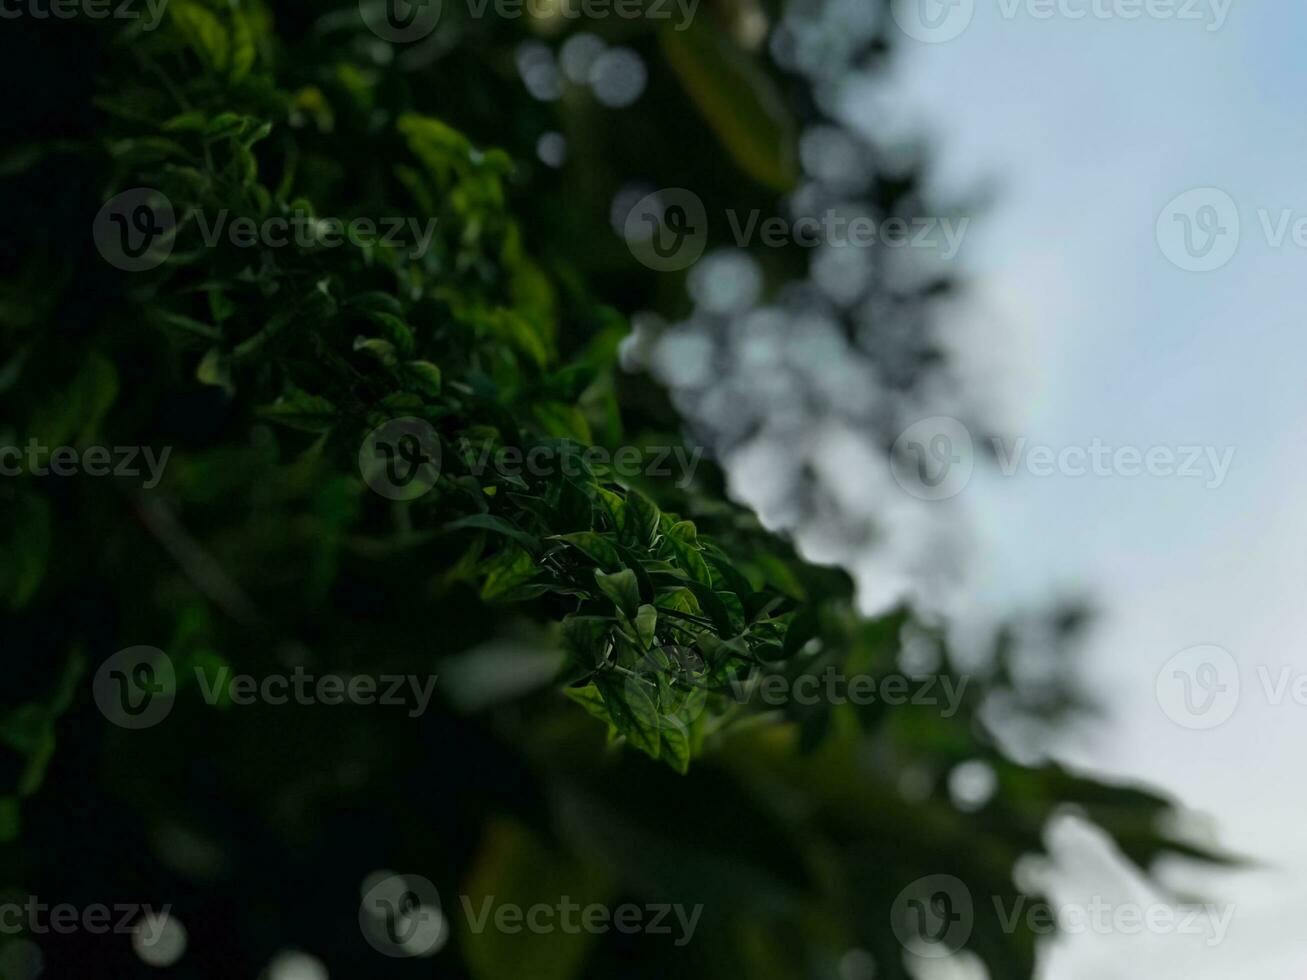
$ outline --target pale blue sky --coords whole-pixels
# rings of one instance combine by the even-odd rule
[[[1236,0],[1219,32],[1193,22],[1003,18],[999,0],[976,0],[975,19],[962,35],[944,44],[905,40],[895,83],[901,113],[934,138],[940,190],[959,194],[996,179],[997,202],[975,220],[962,251],[976,288],[949,326],[981,378],[1000,372],[994,407],[1005,432],[1055,446],[1085,444],[1095,436],[1114,444],[1235,446],[1235,462],[1219,489],[1176,478],[1008,478],[981,473],[960,499],[979,528],[981,572],[993,598],[1019,605],[1063,589],[1084,587],[1098,598],[1103,615],[1090,652],[1088,682],[1105,702],[1110,716],[1065,755],[1099,771],[1161,785],[1212,816],[1228,846],[1283,864],[1283,871],[1207,882],[1212,897],[1237,903],[1234,925],[1216,949],[1174,937],[1076,937],[1048,963],[1047,977],[1300,980],[1307,972],[1301,925],[1307,914],[1307,843],[1300,826],[1307,799],[1298,749],[1307,734],[1307,706],[1269,704],[1259,689],[1247,691],[1232,719],[1212,732],[1177,727],[1158,709],[1154,680],[1168,657],[1193,644],[1217,643],[1236,656],[1246,688],[1255,687],[1257,666],[1307,671],[1307,468],[1302,447],[1307,425],[1307,248],[1270,246],[1257,223],[1258,208],[1307,218],[1306,6],[1284,0]],[[1216,272],[1190,273],[1170,265],[1154,238],[1157,216],[1175,195],[1200,185],[1222,188],[1239,204],[1244,239],[1232,262]]]

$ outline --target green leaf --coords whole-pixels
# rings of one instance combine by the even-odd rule
[[[817,637],[819,632],[819,606],[814,602],[801,607],[791,620],[783,641],[783,656],[789,658],[798,654],[809,641]]]
[[[696,526],[691,520],[671,521],[666,530],[666,538],[680,541],[698,549],[700,545]]]
[[[579,662],[590,668],[596,668],[606,660],[609,636],[614,624],[606,618],[574,615],[564,618],[561,628],[565,646],[569,652],[574,653]]]
[[[663,29],[659,35],[662,49],[674,72],[726,149],[744,172],[765,186],[781,192],[792,188],[796,178],[794,159],[794,124],[779,93],[763,70],[723,32],[713,28],[711,18],[696,18],[684,29]]]
[[[692,615],[699,615],[702,609],[692,590],[684,587],[677,587],[659,594],[655,601],[655,605],[660,608]]]
[[[624,507],[621,513],[619,529],[624,540],[636,545],[647,547],[652,544],[659,525],[660,513],[656,505],[647,497],[637,490],[631,489],[626,494]]]
[[[544,432],[554,437],[572,440],[583,445],[590,445],[592,439],[589,425],[583,413],[577,407],[556,402],[545,402],[533,406],[532,413]]]
[[[32,414],[30,425],[33,435],[44,445],[53,447],[75,443],[82,443],[95,437],[104,416],[117,399],[119,391],[118,373],[113,361],[96,350],[75,362],[78,368],[66,388],[49,394]]]
[[[625,525],[626,521],[625,514],[626,502],[622,496],[604,487],[600,486],[596,488],[599,503],[610,520],[613,530],[620,531]]]
[[[509,593],[533,579],[539,573],[539,568],[529,553],[515,545],[508,545],[504,550],[485,562],[482,569],[486,576],[481,592],[482,598],[488,601],[504,600]]]
[[[350,297],[346,305],[366,312],[390,314],[396,318],[401,318],[404,311],[403,305],[393,294],[377,291],[371,291],[357,294]]]
[[[412,380],[419,391],[426,395],[435,396],[440,395],[442,388],[442,377],[440,369],[434,364],[427,361],[408,361],[403,365],[405,374]]]
[[[597,682],[607,708],[615,726],[631,745],[655,759],[661,758],[661,740],[658,728],[658,710],[649,692],[653,683],[639,678],[634,678],[625,683],[604,678]]]
[[[35,794],[44,780],[46,771],[55,749],[56,742],[53,724],[48,722],[42,731],[41,740],[29,756],[27,765],[18,784],[17,791],[20,797],[29,797]]]
[[[223,331],[214,325],[171,311],[154,311],[151,316],[151,322],[175,333],[182,338],[200,338],[213,341],[222,341]]]
[[[9,609],[18,610],[27,604],[35,594],[44,578],[51,557],[52,529],[51,509],[44,497],[20,490],[7,506],[0,507],[0,597]]]
[[[593,524],[593,504],[585,490],[570,478],[565,478],[561,481],[556,509],[552,526],[561,531],[569,531],[573,529],[583,530],[591,528]]]
[[[679,566],[692,580],[711,588],[713,584],[711,572],[697,546],[697,537],[694,532],[694,525],[689,522],[679,522],[669,531],[666,537],[667,544],[675,556]]]
[[[716,580],[721,591],[728,591],[737,596],[740,603],[742,615],[752,620],[764,607],[767,597],[758,595],[749,581],[726,557],[717,547],[709,547],[705,552],[710,571],[715,570],[717,576]]]
[[[43,704],[27,703],[14,708],[0,719],[0,742],[21,755],[30,756],[37,752],[47,736],[49,721],[47,711]]]
[[[194,0],[171,0],[167,9],[189,43],[205,63],[214,71],[226,71],[231,59],[231,41],[227,31],[216,15]]]
[[[251,148],[254,144],[261,141],[271,134],[273,127],[271,122],[263,122],[250,128],[249,127],[241,138],[241,145],[247,149]]]
[[[635,620],[637,634],[646,649],[652,645],[655,640],[658,615],[658,609],[652,605],[646,604],[639,607]]]
[[[162,126],[163,130],[171,132],[203,132],[210,123],[206,114],[197,110],[190,110],[171,117]]]
[[[561,540],[580,551],[603,569],[618,569],[623,565],[615,547],[609,540],[599,533],[591,531],[582,531],[553,536],[551,539]]]
[[[380,363],[387,366],[392,366],[397,362],[397,358],[394,345],[388,341],[377,338],[356,337],[352,348],[357,352],[364,352],[372,356]]]
[[[245,130],[248,124],[255,122],[252,118],[236,112],[223,112],[209,119],[204,127],[205,134],[212,139],[237,136]]]
[[[538,904],[557,906],[561,895],[583,907],[610,902],[613,890],[604,873],[584,860],[541,840],[520,824],[501,821],[491,823],[485,832],[479,852],[475,855],[461,900],[466,900],[476,916],[484,909],[492,917],[503,904],[527,910]],[[458,943],[472,980],[572,980],[580,976],[589,949],[597,937],[586,929],[529,928],[529,918],[520,930],[499,930],[492,925],[478,930],[472,927],[473,916],[452,909],[447,911],[459,928]]]
[[[599,570],[595,570],[595,580],[601,591],[612,600],[620,611],[629,618],[635,618],[640,605],[640,594],[636,574],[628,568],[613,574],[606,574]]]
[[[667,717],[661,730],[662,746],[662,758],[673,770],[682,775],[687,774],[693,753],[689,732],[681,719],[674,717]]]
[[[565,695],[575,702],[579,704],[593,717],[611,725],[612,720],[598,687],[594,683],[581,687],[568,687],[564,689]]]
[[[203,384],[222,388],[230,394],[235,390],[232,384],[230,358],[216,345],[208,350],[197,366],[196,373],[196,379]]]
[[[338,419],[339,413],[331,401],[324,397],[307,393],[292,386],[287,392],[270,405],[257,408],[256,413],[261,417],[300,431],[322,433],[331,429]]]
[[[618,550],[627,568],[631,569],[636,576],[641,602],[650,602],[654,600],[657,594],[657,590],[649,573],[645,567],[640,552],[633,548],[619,545]]]
[[[254,34],[249,18],[240,6],[233,5],[231,9],[231,52],[229,77],[231,81],[238,82],[249,74],[256,60],[256,50]],[[245,146],[249,146],[266,134],[267,128],[259,127],[247,138]]]
[[[712,621],[719,636],[726,638],[735,634],[735,627],[727,608],[719,596],[714,592],[712,588],[697,581],[689,580],[687,585],[694,593],[703,611]]]
[[[368,311],[365,316],[380,328],[381,335],[392,344],[403,355],[411,354],[415,347],[415,339],[411,328],[400,317],[384,312]]]
[[[445,530],[474,529],[485,530],[512,538],[533,554],[538,554],[543,547],[539,538],[519,528],[507,520],[488,513],[481,513],[468,516],[448,523],[444,525]]]

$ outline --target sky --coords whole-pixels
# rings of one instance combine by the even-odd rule
[[[1160,0],[1149,9],[1196,15],[1125,18],[1142,0],[954,0],[966,27],[946,40],[904,40],[892,85],[896,113],[931,137],[937,190],[946,198],[992,189],[992,202],[976,214],[959,257],[972,287],[947,329],[977,379],[1001,377],[988,393],[996,428],[1025,446],[1167,448],[1181,456],[1199,450],[1198,476],[1129,474],[1125,463],[1107,475],[1036,474],[1025,456],[1012,476],[993,466],[979,468],[957,500],[976,530],[977,599],[1018,610],[1067,593],[1091,595],[1100,615],[1083,664],[1086,684],[1105,715],[1058,750],[1063,759],[1101,775],[1160,787],[1203,816],[1223,847],[1262,862],[1261,870],[1211,876],[1172,872],[1233,915],[1219,944],[1199,935],[1100,935],[1090,929],[1057,944],[1043,966],[1050,980],[1255,976],[1263,980],[1307,977],[1301,922],[1307,917],[1307,837],[1299,829],[1307,798],[1298,749],[1307,734],[1307,698],[1294,699],[1294,682],[1307,675],[1307,605],[1301,597],[1307,554],[1306,474],[1301,434],[1307,431],[1307,388],[1300,380],[1307,344],[1301,321],[1307,295],[1307,235],[1292,230],[1307,214],[1307,129],[1301,122],[1307,6],[1271,0]],[[1150,895],[1146,884],[1101,857],[1107,847],[1083,826],[1056,827],[1065,899]],[[1216,714],[1186,716],[1176,668],[1187,670],[1198,696],[1218,699]]]

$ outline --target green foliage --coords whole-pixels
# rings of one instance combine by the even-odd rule
[[[34,251],[0,302],[5,444],[174,446],[163,482],[7,477],[0,487],[0,596],[32,682],[0,711],[0,742],[22,761],[14,785],[0,788],[0,841],[12,841],[60,756],[61,725],[73,714],[64,793],[95,759],[95,786],[175,877],[199,891],[218,888],[211,865],[332,870],[320,843],[357,838],[340,813],[370,813],[370,865],[415,858],[456,867],[471,896],[644,896],[706,905],[711,941],[684,953],[646,951],[651,961],[687,976],[822,976],[850,945],[871,949],[887,978],[906,975],[887,918],[895,894],[915,877],[944,870],[986,895],[1012,893],[1011,869],[1064,804],[1077,804],[1141,864],[1180,846],[1158,831],[1165,800],[1006,760],[978,717],[986,693],[1005,687],[1001,661],[946,716],[928,708],[758,702],[750,693],[778,674],[790,688],[831,668],[894,677],[906,610],[869,622],[858,615],[847,575],[811,565],[724,496],[710,466],[688,485],[616,473],[609,451],[677,431],[677,420],[622,385],[614,351],[626,326],[564,255],[533,256],[534,243],[563,237],[520,199],[521,168],[420,108],[390,69],[355,55],[375,44],[357,24],[340,50],[319,36],[282,39],[263,4],[170,0],[161,30],[113,35],[98,82],[99,138],[76,150],[104,198],[139,185],[162,190],[178,218],[171,256],[156,270],[127,274]],[[554,652],[552,686],[519,690],[470,720],[445,703],[417,744],[410,721],[243,713],[226,698],[204,707],[180,681],[173,738],[111,730],[92,706],[82,666],[141,642],[164,646],[182,675],[310,662],[322,670],[431,672],[438,664],[527,646]],[[732,42],[699,24],[686,38],[666,37],[667,65],[742,172],[773,188],[789,184],[791,132],[774,83]],[[369,490],[358,464],[371,430],[398,416],[426,421],[440,440],[440,477],[424,496],[395,502]],[[502,944],[465,934],[456,956],[475,978],[614,976],[613,951],[570,937]],[[435,222],[430,243],[330,242],[315,223],[304,241],[247,246],[210,234],[216,223],[304,217]],[[963,815],[948,801],[947,772],[977,758],[996,769],[1000,792],[983,814]],[[998,977],[1031,972],[1035,937],[980,923],[976,946]],[[259,951],[274,947],[275,902],[253,893],[237,931]],[[208,841],[224,860],[184,862],[157,842],[173,832]],[[418,801],[436,791],[450,839],[434,840]],[[83,320],[70,325],[60,288],[94,289]],[[485,465],[504,452],[553,461],[541,471]],[[920,800],[899,793],[905,771],[925,779]],[[239,848],[244,818],[268,839]],[[58,840],[48,803],[36,841]],[[941,675],[960,680],[946,653]]]

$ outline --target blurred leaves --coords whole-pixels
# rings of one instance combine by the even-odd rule
[[[774,191],[790,190],[797,177],[794,157],[795,127],[772,80],[740,50],[729,36],[713,28],[706,17],[693,20],[685,30],[666,28],[658,35],[664,54],[692,99],[743,172]]]
[[[497,821],[485,827],[485,838],[470,870],[465,893],[458,898],[462,908],[448,911],[459,924],[468,966],[475,980],[517,980],[525,975],[544,980],[567,980],[580,974],[589,945],[594,941],[594,933],[581,927],[581,910],[590,905],[609,903],[613,893],[609,880],[593,866],[543,845],[529,830],[517,824]],[[560,900],[578,906],[569,913],[573,928],[539,928],[539,923],[561,924]],[[504,908],[517,915],[503,921],[518,922],[506,931],[495,926],[495,917],[504,915]],[[532,914],[534,906],[548,907],[547,918]]]

